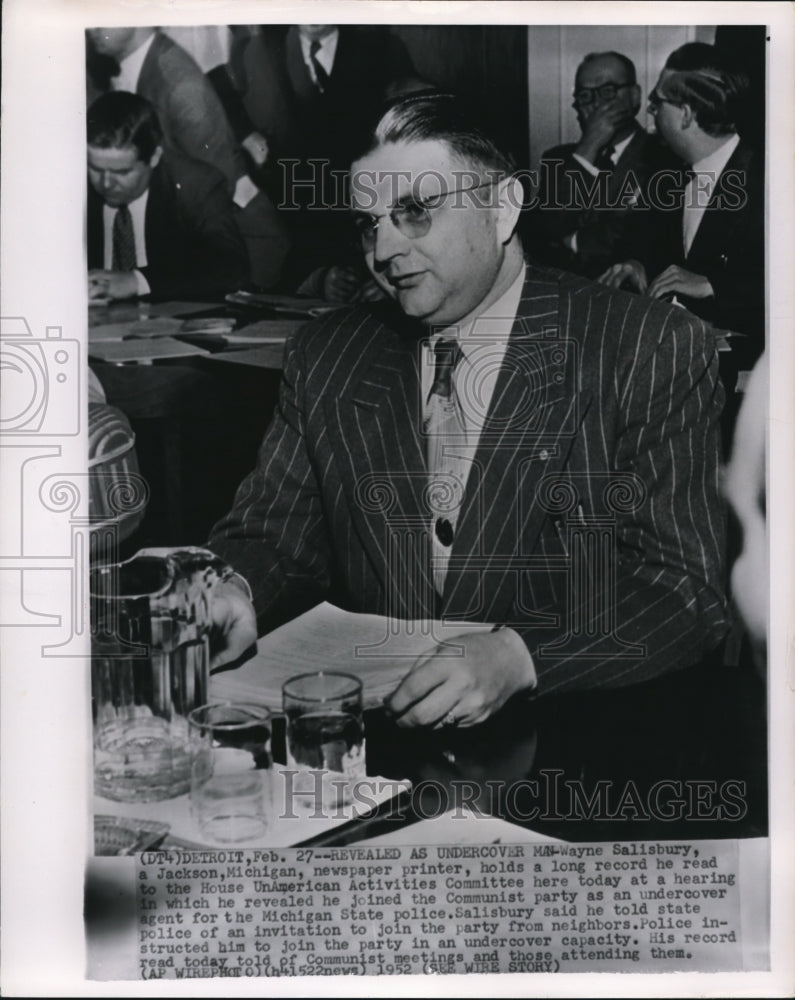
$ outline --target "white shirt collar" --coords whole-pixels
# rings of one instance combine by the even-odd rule
[[[740,142],[740,136],[735,133],[722,145],[706,157],[692,164],[692,170],[697,173],[707,173],[713,175],[715,179],[719,177]]]
[[[611,157],[612,163],[617,164],[621,156],[636,134],[634,131],[624,139],[614,144],[614,151]]]
[[[444,330],[435,330],[430,339],[431,344],[441,337],[457,339],[465,355],[467,354],[467,341],[471,339],[476,344],[481,342],[484,335],[493,340],[506,342],[509,338],[517,312],[525,279],[526,266],[523,265],[515,279],[502,296],[489,305],[485,310],[463,326],[452,325]]]
[[[120,73],[111,79],[111,87],[115,90],[123,90],[135,93],[137,89],[138,81],[143,64],[156,36],[157,32],[153,32],[136,50],[120,61]]]

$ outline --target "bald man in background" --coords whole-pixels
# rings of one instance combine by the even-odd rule
[[[646,186],[655,172],[676,162],[656,138],[641,127],[636,118],[641,106],[641,95],[633,62],[617,51],[588,54],[577,69],[572,102],[582,134],[578,142],[556,146],[543,154],[541,165],[537,208],[529,214],[526,238],[531,251],[539,261],[590,277],[597,277],[604,269],[626,256],[630,219],[636,206],[644,201]]]

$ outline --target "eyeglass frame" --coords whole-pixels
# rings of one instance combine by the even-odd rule
[[[675,107],[683,107],[685,103],[667,98],[660,95],[655,86],[649,94],[647,98],[648,113],[655,114],[661,105],[665,103],[669,104]]]
[[[589,106],[595,102],[595,98],[591,97],[586,101],[582,101],[580,95],[587,93],[607,100],[611,100],[616,97],[619,90],[638,85],[632,82],[616,83],[612,81],[607,81],[597,87],[581,88],[573,92],[573,105],[576,107]],[[608,95],[601,92],[607,87],[612,88],[615,92]]]
[[[375,246],[378,228],[381,219],[388,217],[394,227],[403,235],[410,239],[419,239],[425,236],[430,231],[432,224],[431,212],[441,207],[443,199],[452,194],[463,193],[497,185],[507,178],[503,176],[499,179],[485,182],[468,187],[452,188],[433,194],[424,199],[417,199],[409,193],[397,201],[399,202],[387,212],[376,218],[362,212],[354,212],[353,223],[360,241],[365,249],[370,249]],[[413,235],[402,229],[400,224],[396,222],[396,214],[407,210],[408,203],[423,210],[427,225],[424,231]],[[368,219],[372,225],[366,230],[360,229],[358,223]],[[437,205],[428,203],[438,199]]]

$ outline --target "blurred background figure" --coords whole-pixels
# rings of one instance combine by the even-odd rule
[[[285,229],[272,203],[248,175],[244,158],[215,89],[191,56],[157,27],[109,28],[88,28],[87,58],[90,77],[89,93],[101,93],[107,90],[123,90],[138,94],[154,104],[164,135],[164,147],[185,156],[209,163],[222,173],[235,206],[235,220],[246,245],[249,258],[248,283],[265,288],[275,285],[279,280],[289,244]]]
[[[738,135],[736,123],[748,94],[748,80],[714,46],[696,42],[683,45],[669,56],[649,99],[649,110],[665,143],[690,169],[679,176],[668,177],[668,188],[657,184],[655,205],[635,234],[632,258],[607,270],[600,280],[613,287],[623,286],[652,297],[673,299],[717,327],[746,335],[747,341],[731,352],[740,368],[750,368],[764,347],[765,327],[764,288],[764,180],[761,159]]]
[[[745,624],[757,668],[763,674],[766,668],[765,658],[769,594],[769,572],[766,515],[766,435],[769,387],[769,371],[768,354],[763,353],[749,378],[737,420],[731,458],[724,473],[724,493],[739,523],[740,551],[731,570],[731,591],[734,602]]]
[[[530,249],[538,261],[595,278],[609,265],[625,258],[628,248],[629,216],[640,201],[646,202],[646,190],[651,175],[674,162],[656,137],[646,132],[637,121],[642,99],[633,62],[617,51],[587,54],[577,69],[574,85],[573,103],[581,133],[580,141],[550,148],[542,157],[538,190],[539,206],[529,215],[527,235]]]
[[[366,279],[350,232],[346,207],[345,177],[358,139],[389,92],[394,93],[402,80],[417,82],[405,45],[386,28],[327,25],[261,26],[252,38],[240,37],[233,47],[230,66],[253,131],[236,136],[251,159],[253,173],[288,218],[294,245],[285,272],[286,285],[296,289],[312,275],[312,281],[303,290],[337,301],[347,301],[359,293]],[[246,121],[238,119],[238,129],[248,129]]]
[[[151,294],[154,299],[205,298],[232,292],[246,282],[248,267],[246,249],[235,220],[233,205],[222,174],[209,164],[164,150],[163,136],[154,108],[146,99],[123,90],[103,95],[92,104],[87,114],[88,198],[87,238],[90,298],[122,299]]]

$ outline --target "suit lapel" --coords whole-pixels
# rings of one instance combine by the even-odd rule
[[[161,163],[153,171],[150,183],[146,206],[144,224],[144,236],[148,267],[157,266],[159,260],[165,259],[168,265],[173,266],[173,262],[169,260],[173,247],[168,221],[172,214],[169,209],[167,191],[168,177]]]
[[[718,207],[725,197],[736,201],[738,194],[737,188],[726,184],[727,172],[744,171],[747,179],[752,156],[749,149],[740,143],[734,151],[716,183],[686,258],[687,263],[706,258],[712,259],[731,243],[731,234],[742,218],[744,212],[722,210]]]
[[[609,176],[608,189],[611,196],[611,203],[615,195],[622,190],[628,173],[635,170],[642,157],[642,153],[645,140],[645,133],[638,128]]]
[[[576,348],[560,329],[558,282],[540,279],[529,273],[468,482],[465,500],[453,546],[443,601],[445,617],[467,617],[488,621],[505,620],[517,596],[517,557],[529,556],[547,513],[536,500],[536,489],[542,478],[560,469],[568,455],[578,417]]]
[[[351,390],[334,399],[326,399],[326,413],[333,446],[340,466],[344,469],[347,497],[356,530],[389,597],[389,609],[397,615],[413,618],[433,616],[434,602],[429,543],[427,537],[428,516],[425,498],[427,471],[424,448],[419,431],[420,413],[419,342],[396,335],[386,338],[376,335],[359,361]]]
[[[287,71],[293,92],[303,103],[318,97],[318,91],[312,79],[303,57],[299,31],[296,26],[291,26],[287,33],[286,46],[286,61]]]

